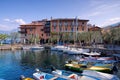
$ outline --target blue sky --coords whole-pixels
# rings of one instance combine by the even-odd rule
[[[94,24],[101,27],[107,25],[112,24],[118,22],[120,22],[120,0],[0,0],[0,30],[7,31],[13,30],[18,28],[20,24],[30,23],[31,21],[40,20],[45,18],[50,19],[51,15],[54,18],[75,18],[76,16],[81,19],[86,19],[90,20],[89,23]]]

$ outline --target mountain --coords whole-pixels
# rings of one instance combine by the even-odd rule
[[[10,31],[6,31],[0,30],[0,34],[9,34],[13,32],[18,32],[18,29],[14,29]]]
[[[112,24],[104,27],[104,29],[112,28],[116,27],[120,25],[120,22],[119,22]]]
[[[0,34],[9,34],[11,32],[9,31],[4,31],[0,30]]]

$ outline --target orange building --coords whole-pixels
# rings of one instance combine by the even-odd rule
[[[21,34],[21,39],[22,43],[26,43],[28,42],[29,44],[31,36],[36,37],[38,37],[41,43],[42,42],[48,42],[48,39],[52,37],[50,35],[51,33],[52,32],[77,32],[75,31],[79,32],[88,31],[87,24],[87,22],[90,20],[84,20],[72,18],[70,19],[71,18],[67,18],[63,19],[53,19],[49,20],[45,19],[40,21],[33,21],[32,23],[28,24],[20,25],[20,31],[19,31]]]

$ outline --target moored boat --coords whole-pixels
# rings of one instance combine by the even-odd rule
[[[65,68],[71,70],[81,72],[88,67],[87,66],[88,63],[84,61],[80,63],[76,61],[69,61],[67,62],[69,63],[65,64]]]
[[[97,80],[120,80],[116,75],[108,74],[109,73],[104,73],[96,71],[90,70],[84,70],[82,74],[83,75],[84,75],[95,78]]]
[[[68,63],[65,64],[65,67],[66,69],[73,70],[73,71],[82,72],[83,70],[95,70],[95,71],[99,71],[99,72],[112,73],[113,72],[113,67],[116,67],[113,65],[113,63],[110,63],[110,61],[108,61],[108,64],[107,61],[99,61],[99,60],[95,60],[95,61],[94,60],[91,60],[91,61],[79,61],[79,62],[78,61],[68,61]],[[113,61],[112,61],[113,62]],[[116,68],[115,69],[116,69]]]
[[[33,46],[29,49],[32,50],[43,50],[45,48],[43,46],[39,46],[35,45],[37,46]]]
[[[43,72],[42,72],[37,69],[37,72],[33,73],[33,78],[36,80],[76,80],[72,78],[75,77],[73,76],[75,75],[71,76],[71,78],[65,76],[59,75],[55,75]]]
[[[20,76],[20,80],[33,80],[35,79],[28,77],[24,77],[26,76],[22,75]],[[0,78],[0,80],[1,80],[1,79]]]

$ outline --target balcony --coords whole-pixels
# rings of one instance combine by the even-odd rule
[[[22,34],[23,34],[27,33],[27,31],[17,31]]]

